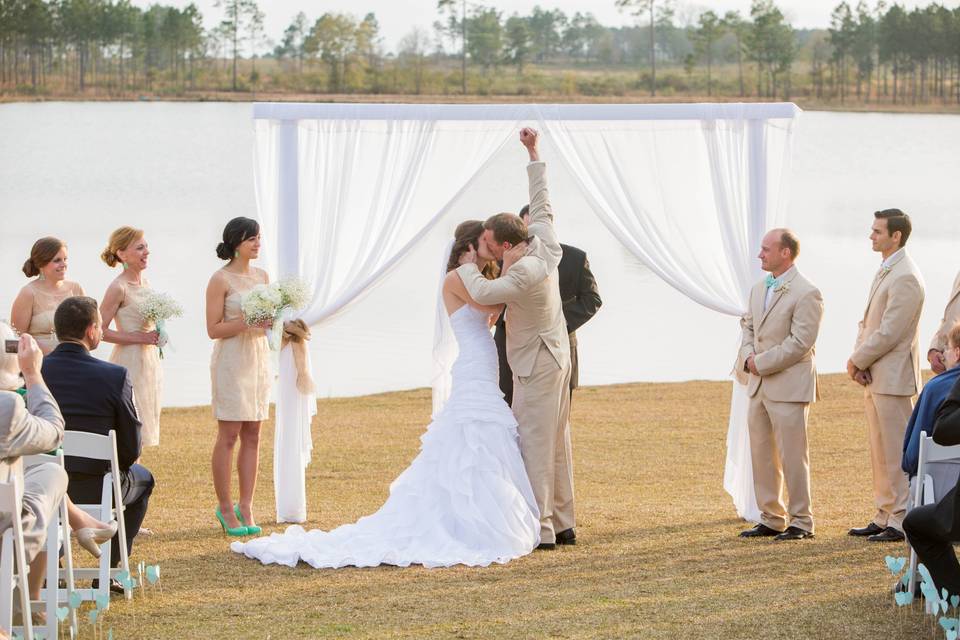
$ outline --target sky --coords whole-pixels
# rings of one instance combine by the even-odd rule
[[[359,19],[368,12],[374,12],[378,18],[385,47],[389,52],[395,50],[401,38],[415,26],[423,27],[433,33],[432,24],[437,19],[436,0],[257,0],[265,16],[265,34],[272,42],[279,42],[286,27],[298,12],[303,11],[311,23],[324,12],[342,12],[352,14]],[[482,0],[478,4],[496,7],[506,16],[516,13],[527,15],[538,4],[545,8],[559,8],[569,15],[577,12],[592,13],[605,26],[619,26],[633,23],[634,17],[617,10],[614,0]],[[841,0],[775,0],[795,28],[828,27],[831,11]],[[750,0],[725,0],[715,1],[675,0],[678,23],[683,24],[684,18],[691,20],[702,10],[711,9],[719,14],[730,10],[739,10],[744,16],[749,14]],[[199,8],[209,29],[218,22],[223,12],[215,7],[215,0],[192,0]],[[899,4],[908,8],[930,5],[931,0],[899,0]],[[159,0],[160,4],[183,7],[189,4],[191,0]],[[133,0],[134,4],[144,7],[154,4],[157,0]],[[960,4],[960,0],[940,0],[943,5],[953,8]],[[847,0],[853,7],[858,0]],[[874,5],[876,0],[869,0],[869,4]]]

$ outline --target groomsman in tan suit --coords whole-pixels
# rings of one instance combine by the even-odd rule
[[[953,284],[952,290],[945,309],[941,323],[929,347],[927,358],[934,373],[939,374],[947,370],[944,354],[948,346],[948,335],[951,329],[960,318],[960,274],[958,274]]]
[[[552,208],[549,201],[544,163],[539,160],[537,131],[526,128],[520,132],[521,143],[528,149],[530,163],[528,167],[530,228],[516,214],[500,213],[487,220],[481,240],[494,257],[503,260],[503,273],[495,280],[486,280],[475,266],[475,252],[472,248],[461,257],[458,272],[470,296],[483,305],[506,304],[506,336],[507,358],[514,375],[514,392],[512,408],[518,423],[521,452],[540,512],[541,523],[540,548],[551,549],[558,544],[575,544],[572,457],[569,422],[571,364],[568,337],[559,289],[558,265],[563,254],[554,229]]]
[[[849,376],[863,386],[871,455],[876,514],[868,526],[850,529],[849,535],[862,536],[873,542],[899,541],[904,539],[902,524],[908,500],[908,481],[900,466],[906,426],[911,415],[914,402],[922,386],[920,364],[919,323],[924,297],[922,276],[905,249],[912,227],[909,217],[897,208],[876,212],[871,234],[873,250],[882,254],[883,262],[873,281],[853,353],[847,364]]]
[[[751,292],[748,312],[741,320],[742,338],[737,369],[749,373],[748,392],[750,399],[748,419],[754,486],[762,521],[753,528],[740,533],[741,537],[774,537],[777,541],[802,539],[814,536],[814,524],[811,508],[807,422],[810,403],[817,398],[817,373],[815,363],[815,345],[823,316],[823,301],[819,289],[800,273],[794,263],[799,254],[799,240],[788,229],[775,229],[764,235],[759,256],[763,270],[770,274],[754,286]],[[784,505],[782,497],[785,480],[789,505]]]

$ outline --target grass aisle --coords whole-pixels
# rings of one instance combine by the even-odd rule
[[[846,529],[865,524],[872,514],[871,482],[861,397],[854,384],[837,375],[822,377],[824,400],[813,407],[810,431],[816,539],[794,543],[740,540],[736,535],[743,527],[721,487],[729,393],[728,383],[638,384],[579,389],[572,404],[579,545],[550,552],[538,552],[504,566],[426,570],[419,567],[327,570],[266,566],[231,553],[213,515],[215,505],[208,467],[215,426],[208,408],[164,411],[161,447],[147,450],[143,459],[159,480],[145,525],[156,534],[139,540],[133,558],[162,565],[163,596],[155,588],[129,602],[115,600],[104,621],[118,640],[154,638],[301,638],[305,637],[606,638],[823,638],[930,637],[930,627],[917,610],[895,611],[883,555],[906,555],[903,545],[874,545],[846,536]],[[331,528],[378,509],[390,483],[415,455],[431,409],[428,390],[417,391],[322,401],[314,431],[315,453],[308,471],[309,527]],[[273,423],[264,427],[262,464],[256,509],[266,534],[283,528],[267,523],[273,512],[272,461]],[[93,636],[87,624],[80,637]]]

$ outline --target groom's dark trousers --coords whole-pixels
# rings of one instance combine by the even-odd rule
[[[907,539],[917,553],[919,561],[927,567],[938,590],[945,588],[951,595],[960,595],[960,567],[952,544],[960,539],[960,482],[936,504],[916,507],[908,512],[903,524]],[[938,445],[951,446],[960,444],[960,381],[955,385],[938,411],[932,438]]]
[[[127,548],[129,554],[147,511],[148,502],[154,486],[154,478],[149,470],[136,462],[141,452],[141,424],[135,407],[132,383],[125,367],[94,358],[81,344],[62,343],[43,360],[42,374],[64,417],[66,430],[81,431],[105,435],[111,430],[116,431],[117,448]],[[69,478],[68,495],[77,504],[100,504],[103,478],[110,469],[109,462],[67,456],[64,461]],[[111,541],[111,564],[116,567],[120,560],[118,535]]]

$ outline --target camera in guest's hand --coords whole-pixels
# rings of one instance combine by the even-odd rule
[[[12,354],[18,354],[19,340],[4,340],[5,348],[5,353]]]

